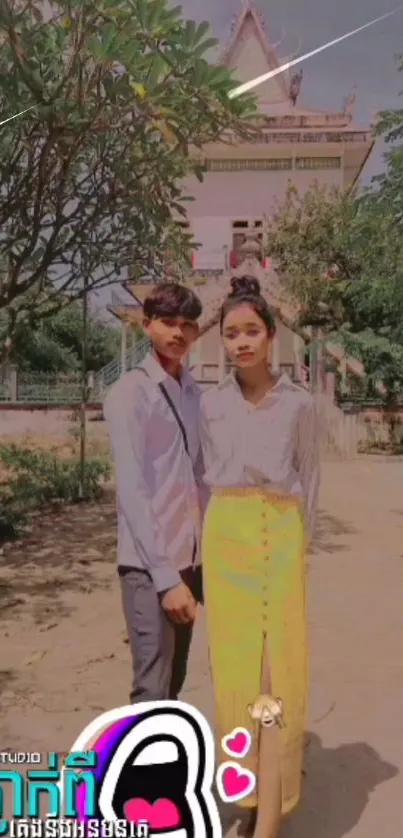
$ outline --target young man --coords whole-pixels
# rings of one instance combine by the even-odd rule
[[[165,284],[156,287],[143,304],[144,328],[152,344],[152,350],[137,368],[125,374],[111,389],[106,399],[104,413],[109,428],[115,465],[118,517],[118,568],[121,582],[123,603],[133,661],[133,685],[130,697],[131,702],[177,698],[185,680],[188,656],[197,604],[202,601],[202,584],[199,552],[202,514],[207,498],[202,482],[203,466],[198,430],[199,388],[183,365],[184,359],[199,333],[197,323],[202,311],[201,303],[191,290],[176,284]]]

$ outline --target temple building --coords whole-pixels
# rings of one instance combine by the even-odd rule
[[[298,104],[303,82],[301,72],[291,72],[280,74],[254,89],[263,123],[261,137],[258,142],[229,145],[222,143],[207,145],[204,150],[204,160],[207,170],[202,184],[195,178],[187,182],[187,189],[193,199],[188,208],[189,229],[201,246],[196,255],[195,268],[209,270],[230,267],[231,251],[236,251],[243,240],[243,233],[248,224],[261,227],[263,217],[269,213],[274,201],[282,198],[291,179],[301,194],[309,187],[314,179],[329,186],[348,187],[356,182],[373,146],[371,130],[353,127],[353,97],[347,97],[345,107],[339,112],[323,112],[300,108]],[[291,57],[278,55],[279,48],[271,45],[260,16],[250,1],[241,8],[230,42],[221,54],[220,62],[235,71],[241,84],[285,63]]]
[[[265,217],[269,216],[277,200],[281,202],[291,181],[301,195],[316,180],[318,184],[346,188],[355,186],[374,144],[371,127],[355,127],[354,122],[354,97],[349,95],[340,111],[317,111],[299,106],[304,73],[301,69],[296,72],[283,72],[255,89],[261,120],[261,133],[251,142],[213,143],[203,148],[202,157],[207,170],[202,184],[195,178],[189,178],[184,189],[194,200],[188,204],[188,218],[185,226],[201,246],[194,254],[193,270],[187,281],[195,287],[205,307],[202,336],[195,348],[191,361],[196,377],[207,384],[220,380],[228,368],[220,344],[216,315],[218,304],[229,288],[229,278],[235,271],[255,273],[278,317],[278,329],[275,347],[275,367],[286,369],[298,380],[303,380],[306,359],[303,334],[296,335],[290,328],[292,316],[269,260],[263,261],[262,240]],[[234,22],[230,39],[223,49],[219,60],[222,65],[234,69],[240,84],[282,65],[294,56],[281,55],[280,45],[272,43],[261,16],[251,0],[246,0]],[[123,324],[122,371],[125,366],[127,329],[139,320],[142,300],[151,287],[137,284],[126,288],[134,298],[132,305],[125,305],[114,293],[111,309]],[[339,349],[328,347],[328,351],[341,362],[343,354]],[[358,370],[359,364],[344,358],[347,368]]]

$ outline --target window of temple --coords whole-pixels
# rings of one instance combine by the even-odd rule
[[[267,158],[265,159],[211,159],[206,161],[206,167],[208,171],[222,172],[231,171],[257,171],[280,170],[292,170],[292,158],[275,158],[271,159]]]
[[[245,234],[249,229],[253,228],[257,229],[262,228],[263,224],[262,219],[259,220],[254,220],[250,221],[246,220],[237,220],[232,222],[232,227],[233,231],[237,231],[236,234],[238,235],[242,235],[244,241]],[[257,238],[262,234],[257,234],[256,237]]]
[[[236,171],[290,171],[293,167],[292,158],[279,158],[267,159],[211,159],[206,162],[207,171],[221,172]],[[341,156],[331,157],[310,156],[308,157],[297,157],[295,163],[296,170],[318,170],[341,169]]]
[[[341,168],[341,157],[297,157],[295,163],[295,168],[301,170],[314,170],[337,169]]]

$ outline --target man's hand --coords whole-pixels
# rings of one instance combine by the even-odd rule
[[[188,586],[182,582],[171,589],[164,594],[161,599],[161,604],[168,617],[175,623],[180,624],[186,624],[194,621],[195,619],[197,604]]]

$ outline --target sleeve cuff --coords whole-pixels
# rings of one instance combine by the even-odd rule
[[[180,584],[182,580],[179,572],[167,567],[163,567],[151,570],[150,571],[154,585],[158,593],[161,593],[167,591]]]

